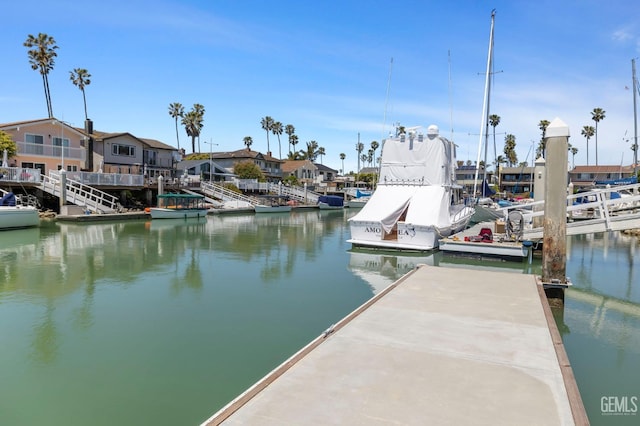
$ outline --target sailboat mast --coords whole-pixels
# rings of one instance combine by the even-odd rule
[[[637,177],[638,163],[638,145],[637,122],[637,92],[639,88],[636,75],[635,60],[636,59],[632,59],[632,82],[633,96],[634,118],[634,143],[633,147],[634,153],[634,176]]]
[[[483,109],[478,147],[478,151],[475,174],[473,196],[475,196],[477,189],[478,175],[481,152],[482,152],[483,136],[485,137],[485,171],[486,169],[486,155],[488,132],[489,95],[493,53],[493,43],[495,14],[496,12],[494,8],[491,15],[491,22],[489,46],[488,53],[486,74],[485,77],[485,88],[483,104]]]

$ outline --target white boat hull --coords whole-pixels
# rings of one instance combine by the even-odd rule
[[[319,209],[324,210],[340,210],[344,208],[344,206],[343,205],[337,206],[332,206],[326,203],[320,202],[318,204]]]
[[[256,213],[275,213],[290,212],[292,208],[292,207],[287,205],[281,206],[273,206],[255,205],[254,208]]]
[[[378,223],[372,222],[360,222],[354,221],[350,222],[350,229],[352,238],[347,241],[355,246],[370,247],[405,250],[426,251],[437,249],[439,245],[439,240],[455,233],[459,232],[465,228],[473,211],[469,210],[465,215],[461,216],[461,220],[447,227],[442,227],[419,225],[403,222],[397,222],[397,232],[389,234],[384,233],[382,226]]]
[[[150,214],[152,219],[172,219],[191,218],[195,218],[206,217],[208,213],[208,209],[177,209],[154,207],[156,208],[150,208]]]
[[[0,230],[5,230],[38,226],[40,222],[38,210],[34,207],[28,206],[2,206],[0,209]]]
[[[368,197],[365,199],[354,199],[347,201],[346,206],[349,208],[363,208],[368,201],[369,199]]]

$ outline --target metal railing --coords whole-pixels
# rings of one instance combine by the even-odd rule
[[[251,204],[252,205],[260,204],[260,201],[255,197],[250,197],[230,190],[214,182],[200,181],[200,187],[201,191],[205,194],[216,199],[224,201],[243,201]]]
[[[86,148],[81,148],[65,147],[54,145],[50,145],[22,142],[16,142],[17,150],[20,154],[41,156],[43,157],[56,158],[61,159],[61,158],[84,161],[86,158]]]
[[[99,173],[93,172],[73,172],[67,171],[67,178],[86,185],[111,186],[118,186],[143,187],[145,182],[144,180],[144,176],[140,174]]]
[[[566,231],[567,235],[575,235],[638,228],[640,227],[640,184],[609,187],[585,192],[567,195],[567,224]],[[544,205],[544,200],[521,204],[517,204],[497,210],[504,212],[504,217],[508,216],[509,212],[519,210],[522,214],[524,220],[523,239],[538,239],[543,237]],[[625,194],[619,198],[612,193]]]
[[[117,198],[105,192],[101,191],[77,181],[67,178],[66,181],[66,200],[76,205],[84,207],[91,211],[98,213],[113,213],[119,211],[120,206]],[[60,175],[56,172],[51,172],[48,176],[44,174],[41,185],[43,190],[58,197],[62,196]]]
[[[3,181],[19,183],[40,183],[41,179],[41,173],[40,169],[29,168],[15,167],[0,167],[0,181]]]
[[[241,179],[236,179],[234,182],[238,188],[244,191],[255,191],[264,192],[277,195],[286,196],[293,200],[306,204],[317,204],[320,194],[310,190],[305,187],[293,186],[288,186],[281,183],[259,182],[257,180]]]

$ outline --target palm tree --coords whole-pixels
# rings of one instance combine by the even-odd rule
[[[340,153],[339,158],[341,159],[342,165],[342,171],[343,175],[345,173],[344,170],[344,161],[346,157],[346,154],[342,153]]]
[[[505,137],[505,144],[503,152],[506,156],[509,166],[512,166],[517,163],[517,154],[515,150],[516,142],[516,137],[512,134],[507,134]]]
[[[291,151],[291,140],[292,134],[293,136],[295,132],[295,128],[293,125],[289,124],[287,124],[284,131],[288,136],[288,142],[289,146],[288,149],[290,153]]]
[[[29,62],[33,70],[39,70],[42,77],[49,118],[53,118],[52,104],[48,79],[48,74],[53,68],[55,64],[55,58],[57,54],[55,50],[58,49],[54,38],[43,33],[39,33],[37,37],[29,34],[27,40],[22,44],[26,47],[32,49],[28,51]]]
[[[493,129],[493,134],[494,156],[494,160],[497,164],[497,158],[496,141],[495,137],[496,133],[496,129],[497,125],[499,125],[501,117],[499,115],[495,114],[491,114],[488,118],[489,118],[489,122]]]
[[[299,137],[297,135],[293,134],[289,136],[289,142],[292,146],[292,151],[290,152],[295,153],[296,151],[295,146],[297,145],[299,141]]]
[[[379,144],[376,140],[372,141],[370,145],[372,150],[373,150],[373,161],[375,161],[375,154],[380,145]]]
[[[184,108],[182,104],[178,102],[169,104],[169,113],[171,117],[175,119],[175,124],[177,143],[177,147],[179,151],[180,149],[179,137],[178,130],[178,118],[182,118],[184,115]]]
[[[261,125],[262,129],[266,131],[267,137],[267,152],[270,156],[269,132],[270,133],[271,132],[273,124],[274,124],[274,120],[273,118],[269,116],[265,116],[261,121]]]
[[[322,164],[324,154],[325,155],[326,155],[325,148],[323,147],[319,147],[317,151],[317,155],[321,157],[320,158],[321,164]]]
[[[364,144],[360,142],[359,141],[356,145],[356,151],[358,156],[358,160],[357,173],[359,173],[360,169],[361,152],[362,153],[364,149]]]
[[[570,151],[572,155],[572,168],[575,168],[575,156],[578,152],[578,148],[574,147],[572,147],[571,146]]]
[[[595,128],[592,126],[583,126],[583,128],[581,131],[581,135],[585,136],[586,140],[586,145],[587,151],[586,149],[587,167],[589,164],[589,139],[594,136],[595,132]]]
[[[194,104],[192,110],[186,113],[182,118],[181,123],[185,126],[186,134],[192,138],[192,152],[195,153],[195,140],[197,136],[199,138],[201,130],[203,126],[203,122],[204,108],[201,104]]]
[[[247,148],[247,150],[250,150],[250,148],[253,142],[251,136],[245,136],[243,140],[244,143]]]
[[[318,153],[318,143],[314,140],[312,140],[307,142],[307,146],[306,150],[303,154],[305,158],[313,162],[315,162],[316,159],[319,154]]]
[[[366,164],[368,159],[368,155],[366,154],[361,154],[360,159],[364,165],[365,164]]]
[[[605,118],[605,111],[601,108],[593,108],[595,109],[591,112],[592,116],[592,120],[595,121],[595,139],[596,159],[596,167],[598,164],[598,123]]]
[[[280,135],[282,135],[283,131],[283,126],[281,122],[277,121],[275,121],[272,126],[271,129],[272,133],[277,136],[278,140],[279,148],[279,158],[282,158],[281,153]]]
[[[538,126],[542,133],[540,142],[536,151],[536,156],[537,158],[541,156],[544,158],[546,153],[546,144],[545,142],[546,130],[550,124],[551,123],[547,120],[540,120]]]
[[[89,119],[88,118],[86,101],[85,90],[85,86],[87,86],[91,83],[90,79],[91,75],[86,69],[80,68],[76,68],[72,71],[70,71],[70,79],[74,85],[78,87],[82,92],[84,104],[85,120]]]
[[[198,118],[197,122],[198,126],[197,139],[198,137],[198,152],[201,152],[200,145],[200,133],[203,126],[203,117],[205,110],[204,106],[196,102],[193,106],[193,110],[196,114]]]

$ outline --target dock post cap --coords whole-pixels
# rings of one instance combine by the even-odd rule
[[[569,137],[570,135],[569,128],[560,118],[556,117],[551,122],[547,128],[545,134],[546,138],[557,137]]]

